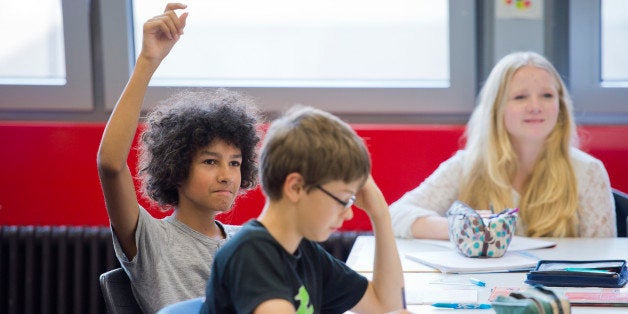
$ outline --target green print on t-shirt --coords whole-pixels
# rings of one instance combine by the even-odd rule
[[[303,285],[299,288],[298,294],[295,296],[295,300],[300,301],[299,306],[297,309],[296,313],[299,314],[313,314],[314,312],[313,306],[309,304],[310,302],[310,297],[307,291]]]

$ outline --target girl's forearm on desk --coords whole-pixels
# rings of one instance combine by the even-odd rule
[[[417,238],[432,239],[438,239],[445,240],[449,239],[448,230],[448,223],[447,218],[439,216],[424,216],[416,219],[411,227],[413,237]]]

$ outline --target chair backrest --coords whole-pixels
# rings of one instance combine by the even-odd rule
[[[616,215],[617,223],[617,233],[618,237],[627,237],[628,221],[628,195],[625,193],[615,189],[613,189],[613,194],[615,202]]]
[[[117,314],[121,314],[142,313],[142,312],[132,292],[130,280],[125,272],[122,268],[116,268],[100,275],[99,280],[101,289],[107,310],[108,313]]]
[[[202,305],[206,297],[199,297],[196,298],[178,302],[167,306],[158,311],[157,314],[179,314],[198,313],[200,312]]]

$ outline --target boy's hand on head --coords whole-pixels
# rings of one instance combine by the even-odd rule
[[[186,12],[178,16],[174,10],[185,9],[187,5],[179,3],[168,3],[163,14],[154,17],[145,22],[143,28],[143,38],[142,49],[140,56],[152,62],[161,62],[167,55],[183,33],[186,23],[188,13]]]
[[[388,206],[384,197],[381,191],[374,181],[372,175],[369,175],[364,185],[358,192],[356,195],[356,200],[355,205],[360,208],[364,210],[371,218],[375,218],[384,213],[388,214]]]

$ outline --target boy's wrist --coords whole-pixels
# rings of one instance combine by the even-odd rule
[[[162,60],[155,58],[151,58],[144,55],[140,53],[136,61],[136,68],[139,67],[144,67],[144,68],[156,70],[160,64]]]
[[[367,214],[369,217],[373,225],[378,224],[391,224],[391,218],[390,213],[387,206],[383,208],[375,211],[368,211]]]

